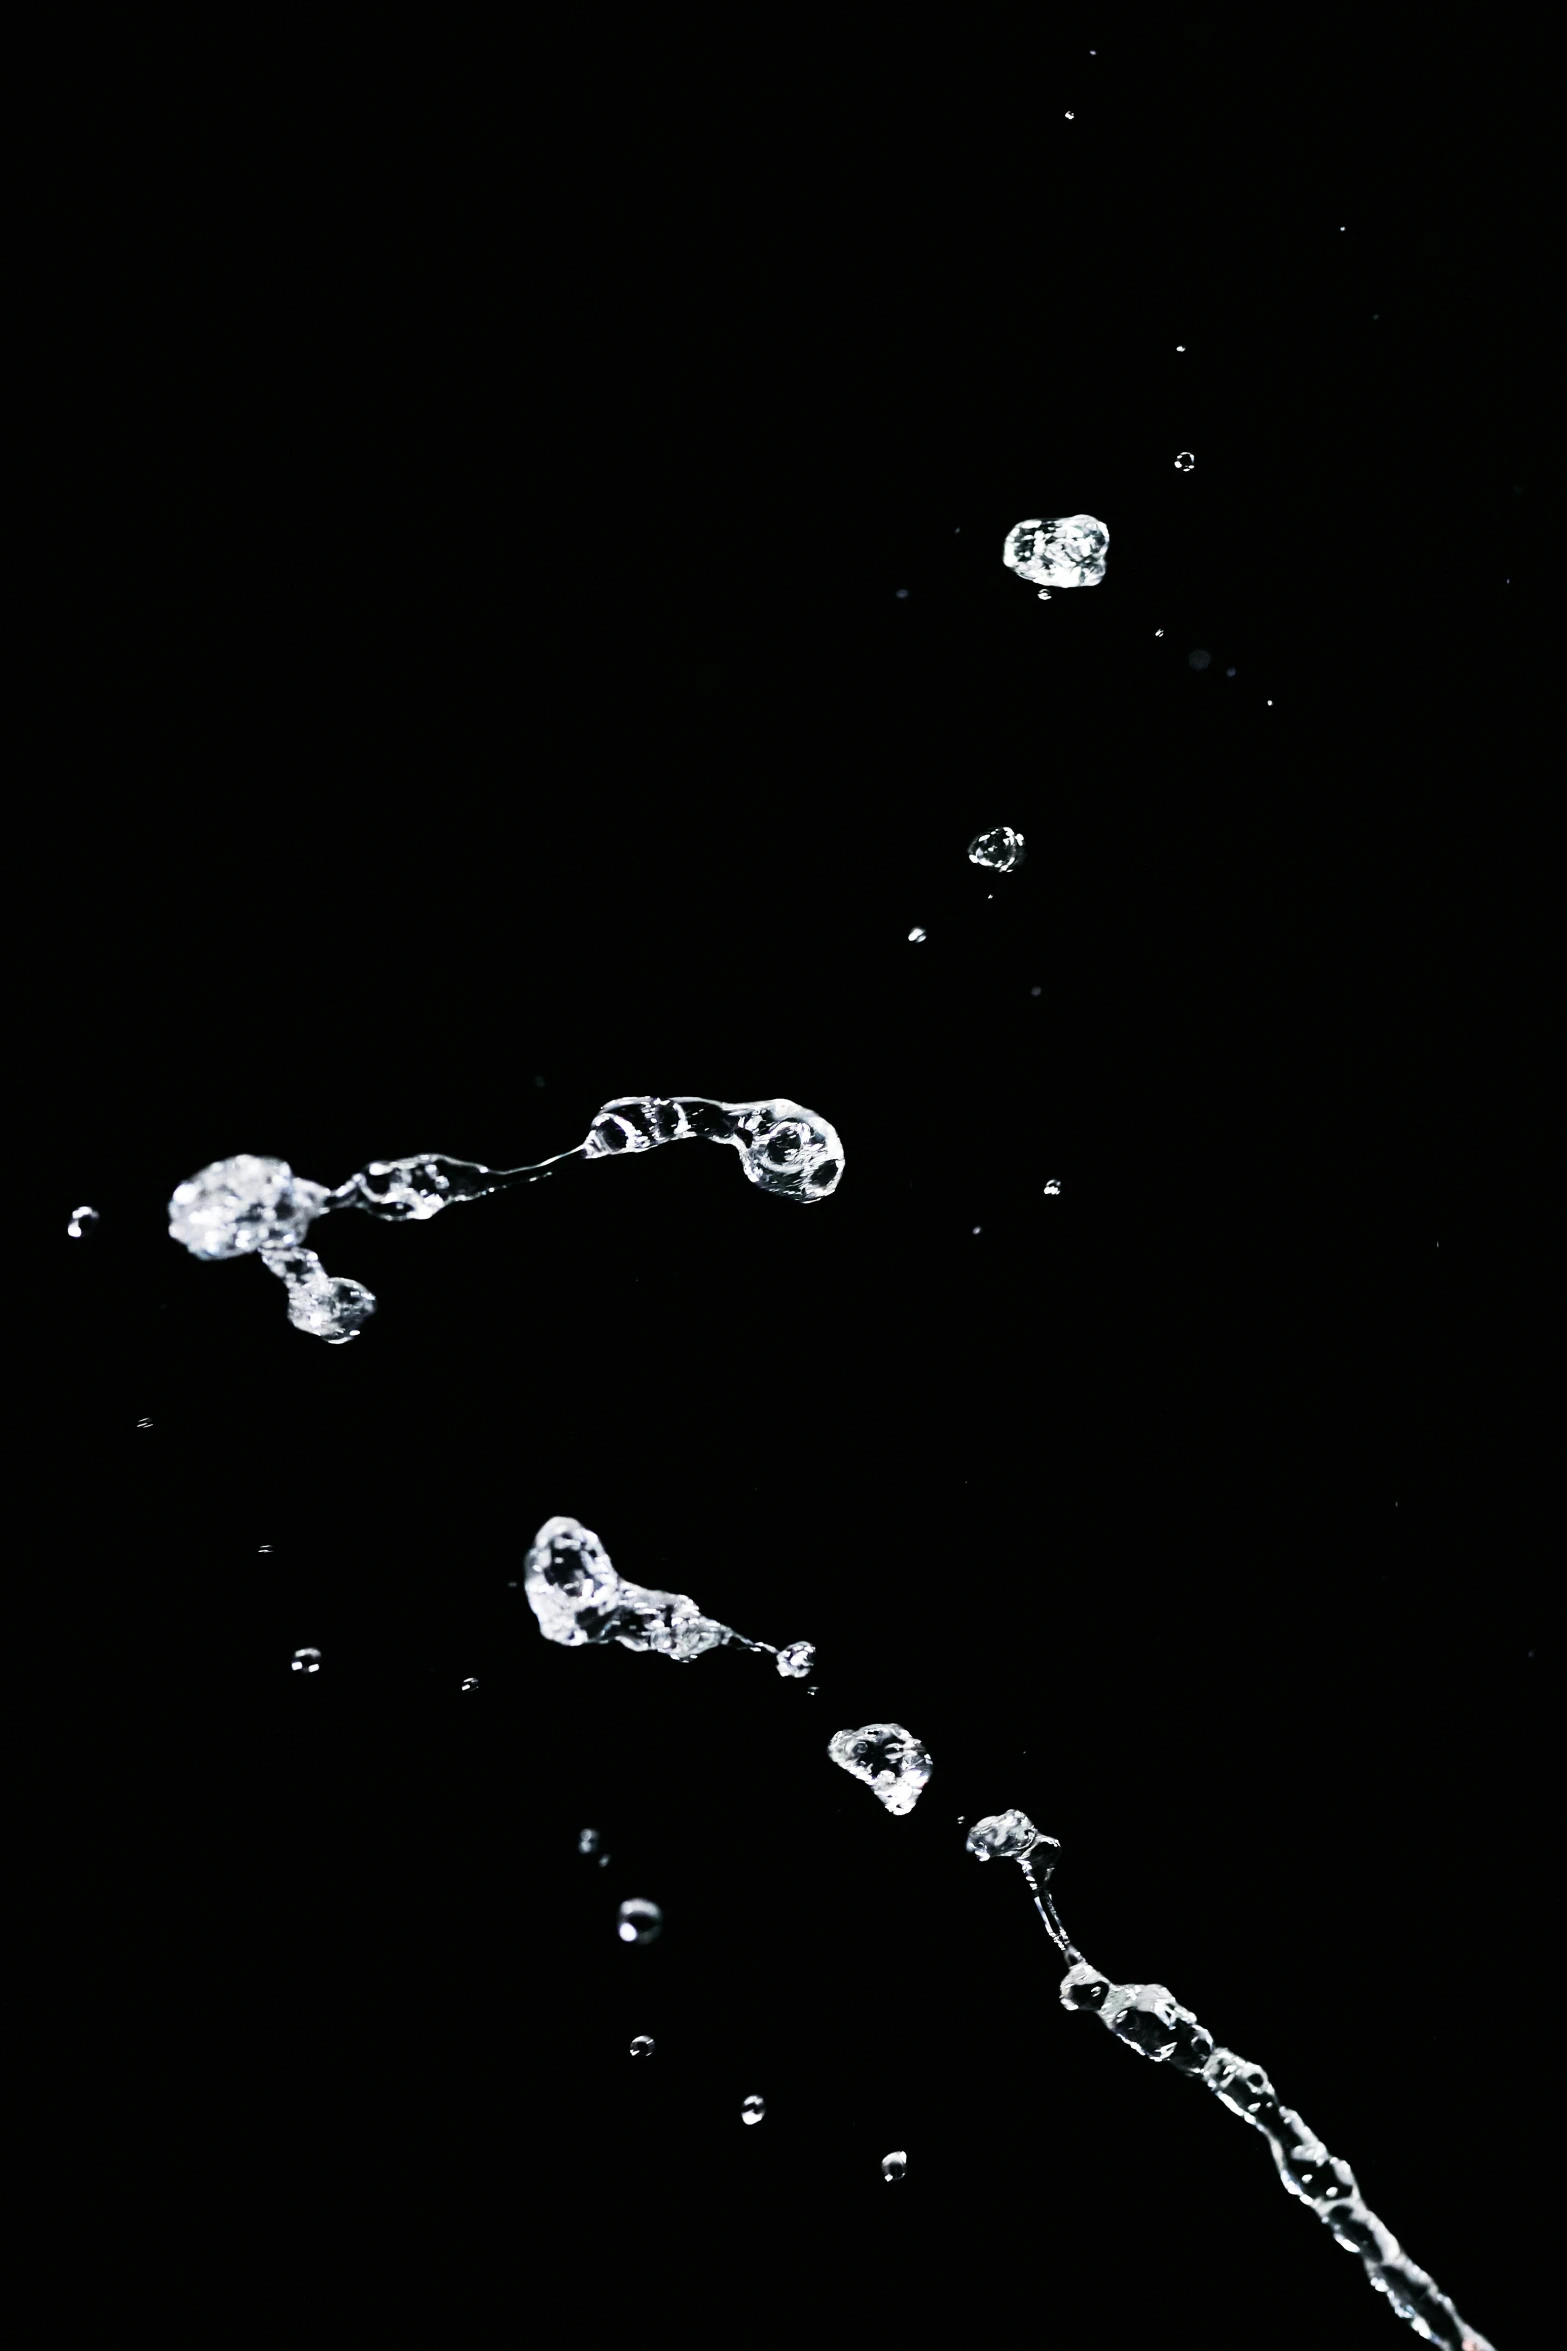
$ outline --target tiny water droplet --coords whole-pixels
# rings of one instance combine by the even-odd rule
[[[741,2110],[742,2120],[746,2125],[754,2125],[760,2122],[765,2112],[765,2102],[759,2095],[751,2095],[743,2098]]]
[[[901,2180],[905,2175],[907,2167],[907,2158],[906,2151],[891,2151],[882,2158],[881,2170],[883,2179],[889,2183]]]
[[[908,938],[911,943],[925,942],[927,935],[925,931],[921,926],[915,926],[908,934]]]
[[[1176,469],[1186,473],[1194,469],[1195,461],[1194,453],[1188,451],[1183,451],[1178,454],[1174,462]]]
[[[577,1848],[580,1855],[590,1857],[598,1853],[600,1846],[600,1833],[594,1828],[583,1828],[579,1833]]]
[[[897,600],[907,600],[909,593],[908,589],[900,589],[894,592]]]
[[[1044,1194],[1049,1195],[1059,1195],[1061,1187],[1058,1179],[1049,1179],[1044,1188]]]
[[[1014,870],[1024,861],[1025,845],[1021,832],[1009,825],[998,825],[976,835],[970,842],[967,854],[970,863],[1003,873]]]
[[[1041,986],[1036,985],[1031,987],[1030,992],[1031,996],[1036,998],[1042,996],[1043,991]]]
[[[1205,671],[1211,664],[1211,655],[1207,650],[1199,648],[1191,651],[1188,656],[1189,667],[1195,671]]]
[[[154,1425],[150,1417],[143,1417],[137,1420],[137,1428],[150,1428]]]
[[[477,1691],[479,1687],[477,1677],[469,1676],[463,1679],[460,1685],[461,1692]]]
[[[779,1674],[787,1678],[803,1678],[815,1663],[815,1649],[812,1643],[800,1641],[790,1644],[779,1652],[776,1661]]]
[[[655,2043],[652,2037],[645,2035],[638,2035],[633,2037],[629,2045],[629,2054],[635,2057],[650,2056],[654,2051]]]
[[[270,1555],[273,1551],[273,1546],[269,1543],[263,1543],[258,1548],[258,1555]]]
[[[612,1857],[607,1853],[600,1856],[598,1865],[601,1869],[609,1867]]]
[[[1155,630],[1156,638],[1163,638],[1165,631],[1162,627]]]
[[[296,1673],[316,1674],[320,1671],[322,1654],[318,1647],[306,1646],[296,1650],[291,1661],[291,1670]]]
[[[657,1938],[663,1927],[663,1912],[658,1904],[642,1898],[630,1898],[619,1905],[618,1933],[621,1940],[629,1944],[646,1944]]]
[[[82,1238],[85,1232],[99,1221],[99,1212],[88,1205],[81,1205],[73,1209],[67,1228],[68,1236],[74,1239]]]
[[[1066,110],[1065,115],[1065,119],[1069,121],[1074,120],[1075,116],[1073,110]]]

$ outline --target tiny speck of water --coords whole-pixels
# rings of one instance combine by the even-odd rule
[[[1031,996],[1036,998],[1042,996],[1042,987],[1037,985],[1031,987],[1030,992]]]
[[[1237,673],[1235,667],[1231,667],[1226,669],[1225,673],[1227,677],[1233,678]]]
[[[1188,654],[1189,666],[1195,671],[1204,671],[1211,665],[1211,654],[1203,649],[1195,649]]]
[[[270,1555],[273,1551],[273,1546],[269,1543],[264,1543],[258,1547],[258,1555]]]
[[[291,1661],[291,1670],[296,1673],[318,1674],[321,1666],[321,1653],[319,1648],[306,1646],[296,1650]]]
[[[460,1685],[461,1692],[477,1691],[479,1687],[477,1677],[470,1676],[463,1679]]]
[[[907,600],[909,593],[908,589],[900,589],[894,592],[897,600]]]
[[[600,1846],[600,1832],[591,1827],[582,1829],[579,1833],[577,1848],[580,1855],[590,1857],[598,1853]]]
[[[906,2175],[907,2159],[906,2151],[892,2151],[883,2157],[881,2168],[883,2179],[890,2183],[900,2180]]]
[[[915,926],[908,934],[908,938],[911,943],[920,943],[926,940],[927,934],[921,926]]]
[[[645,2035],[634,2036],[629,2045],[629,2054],[635,2057],[650,2056],[654,2051],[655,2043],[652,2037]]]
[[[981,1232],[981,1228],[977,1226],[971,1229],[974,1236],[978,1236]]]
[[[154,1425],[150,1417],[141,1417],[136,1424],[138,1428],[150,1428]]]
[[[1072,110],[1067,110],[1064,117],[1069,121],[1076,119]]]
[[[1187,473],[1194,469],[1195,461],[1194,454],[1189,451],[1184,451],[1179,454],[1174,462],[1177,470]]]
[[[753,2094],[744,2098],[742,2102],[741,2113],[743,2123],[749,2126],[759,2123],[763,2118],[765,2111],[765,2103],[761,2097]]]
[[[82,1238],[86,1230],[99,1221],[99,1213],[89,1205],[82,1205],[73,1209],[67,1228],[68,1236],[74,1239]]]
[[[618,1917],[618,1935],[621,1940],[629,1944],[646,1944],[657,1938],[663,1927],[663,1912],[658,1904],[642,1898],[632,1898],[620,1903]]]

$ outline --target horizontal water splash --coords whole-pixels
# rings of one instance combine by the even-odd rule
[[[539,1163],[502,1171],[435,1153],[369,1163],[334,1190],[296,1175],[284,1160],[244,1153],[210,1164],[177,1187],[169,1203],[169,1236],[206,1261],[256,1254],[287,1286],[289,1318],[295,1327],[339,1345],[357,1336],[378,1303],[370,1290],[356,1281],[330,1275],[303,1239],[314,1220],[334,1210],[350,1206],[395,1222],[424,1222],[451,1205],[542,1179],[567,1162],[637,1154],[669,1142],[700,1138],[736,1148],[749,1181],[765,1192],[811,1205],[830,1196],[841,1180],[845,1158],[834,1128],[788,1098],[730,1104],[699,1097],[623,1097],[603,1106],[582,1143]]]
[[[1071,1962],[1059,1988],[1063,2007],[1094,2013],[1111,2032],[1139,2053],[1202,2082],[1229,2109],[1265,2134],[1283,2185],[1329,2226],[1339,2244],[1359,2254],[1371,2283],[1422,2338],[1450,2351],[1492,2351],[1487,2341],[1467,2325],[1427,2273],[1407,2258],[1393,2235],[1364,2203],[1351,2168],[1330,2152],[1294,2109],[1283,2106],[1263,2069],[1214,2044],[1213,2035],[1159,1983],[1116,1984],[1084,1959],[1064,1933],[1047,1885],[1060,1850],[1056,1840],[1041,1836],[1025,1814],[1012,1810],[977,1821],[967,1834],[966,1847],[983,1861],[995,1856],[1019,1862],[1051,1937]]]

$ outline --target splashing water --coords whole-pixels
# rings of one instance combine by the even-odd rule
[[[1053,589],[1097,584],[1105,577],[1105,553],[1110,538],[1107,527],[1091,515],[1079,514],[1056,520],[1028,519],[1010,530],[1003,549],[1003,562],[1023,579],[1038,586],[1040,600],[1049,600]]]
[[[544,1178],[565,1162],[637,1154],[667,1143],[700,1138],[736,1148],[749,1181],[765,1192],[811,1205],[830,1196],[841,1180],[845,1155],[833,1127],[786,1097],[732,1105],[700,1097],[624,1097],[599,1110],[583,1143],[539,1163],[504,1171],[435,1154],[369,1164],[334,1190],[295,1175],[286,1161],[244,1153],[210,1164],[177,1187],[169,1203],[169,1236],[206,1261],[256,1254],[287,1286],[289,1318],[295,1327],[337,1345],[357,1336],[377,1303],[364,1284],[329,1275],[303,1238],[315,1218],[349,1205],[396,1222],[424,1222],[452,1204]]]
[[[661,1908],[657,1903],[641,1898],[630,1898],[619,1905],[617,1930],[619,1939],[628,1944],[646,1945],[661,1935],[664,1921]]]
[[[765,2102],[759,2095],[749,2095],[742,2100],[741,2117],[744,2124],[751,2126],[758,2124],[763,2118],[765,2113]]]
[[[1427,2274],[1407,2258],[1396,2240],[1364,2203],[1352,2171],[1343,2159],[1332,2155],[1294,2109],[1283,2106],[1263,2069],[1216,2045],[1212,2034],[1160,1983],[1115,1984],[1083,1958],[1064,1932],[1047,1885],[1060,1850],[1056,1840],[1041,1836],[1025,1814],[1014,1810],[980,1819],[968,1832],[965,1847],[983,1861],[995,1856],[1019,1862],[1049,1934],[1070,1963],[1059,1990],[1063,2007],[1094,2013],[1113,2034],[1141,2054],[1203,2083],[1227,2108],[1264,2134],[1283,2185],[1330,2227],[1338,2244],[1359,2254],[1371,2283],[1422,2338],[1451,2351],[1491,2351],[1485,2340],[1466,2324]]]
[[[1003,825],[981,833],[971,841],[968,851],[969,862],[1001,873],[1015,870],[1024,860],[1025,846],[1022,834],[1010,826]]]
[[[872,1788],[888,1812],[898,1817],[911,1812],[934,1769],[929,1755],[914,1736],[897,1724],[879,1723],[839,1732],[829,1741],[828,1754],[835,1763]]]
[[[99,1212],[89,1205],[81,1205],[73,1209],[67,1227],[68,1238],[79,1239],[93,1226],[99,1222]]]
[[[573,1518],[555,1517],[541,1527],[527,1555],[524,1572],[525,1595],[546,1638],[570,1648],[615,1640],[627,1649],[652,1651],[684,1661],[729,1644],[776,1657],[780,1672],[794,1678],[809,1670],[815,1654],[812,1644],[797,1642],[784,1649],[750,1639],[706,1616],[689,1597],[642,1587],[619,1576],[597,1535]]]

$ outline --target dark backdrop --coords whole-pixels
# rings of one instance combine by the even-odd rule
[[[683,32],[583,61],[540,39],[469,56],[118,57],[64,73],[36,228],[54,320],[34,368],[49,515],[25,626],[41,694],[40,781],[65,819],[48,882],[50,1283],[65,1290],[66,1535],[47,1577],[86,1706],[41,1746],[39,1819],[67,1823],[62,2042],[75,2066],[61,2200],[131,2246],[109,2273],[127,2309],[197,2282],[223,2335],[271,2291],[322,2314],[439,2279],[438,2338],[488,2311],[553,2324],[932,2328],[938,2295],[975,2339],[1024,2323],[1081,2343],[1390,2342],[1392,2321],[1236,2119],[1057,2005],[1058,1964],[1015,1873],[968,1860],[958,1819],[1017,1803],[1064,1844],[1056,1886],[1070,1931],[1113,1977],[1163,1979],[1353,2162],[1369,2202],[1498,2344],[1526,2341],[1538,2133],[1492,2011],[1538,1968],[1537,1544],[1515,1495],[1542,1428],[1507,1339],[1512,1020],[1535,986],[1527,689],[1544,499],[1526,142],[1503,134],[1525,67],[1488,38],[1404,52],[1326,20],[1277,36],[1214,19],[842,50]],[[510,1165],[575,1143],[602,1100],[639,1091],[797,1096],[844,1138],[841,1191],[810,1212],[760,1196],[717,1150],[592,1166],[409,1230],[334,1217],[321,1249],[382,1301],[362,1339],[330,1350],[294,1331],[259,1265],[196,1265],[165,1237],[169,1191],[211,1158],[256,1149],[320,1180],[425,1147]],[[547,1646],[518,1588],[527,1541],[557,1511],[595,1527],[626,1576],[679,1589],[755,1638],[819,1644],[815,1696],[740,1652],[693,1662]],[[1110,526],[1106,581],[1042,604],[999,561],[1014,521],[1083,510]],[[835,1728],[890,1717],[926,1740],[936,1775],[900,1821],[825,1760]],[[999,821],[1025,832],[1027,864],[999,880],[966,863],[969,837]],[[630,1893],[664,1905],[662,1940],[628,1951],[613,1916]]]

